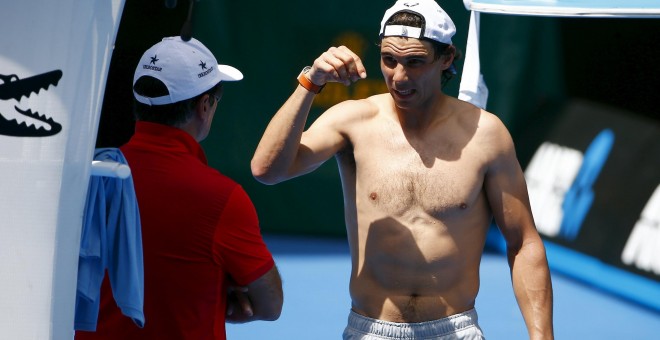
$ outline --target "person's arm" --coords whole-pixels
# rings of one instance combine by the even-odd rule
[[[496,120],[493,136],[490,144],[493,148],[493,159],[486,173],[485,187],[494,218],[506,241],[508,262],[510,267],[514,293],[527,327],[530,339],[553,339],[553,298],[550,274],[543,242],[536,229],[532,215],[524,175],[515,154],[514,145],[508,132],[500,121]]]
[[[265,274],[245,287],[229,287],[232,289],[228,293],[226,322],[233,323],[242,323],[259,320],[273,321],[278,319],[281,313],[283,302],[282,282],[276,266],[272,266],[274,267]]]
[[[227,298],[226,321],[239,323],[257,320],[274,320],[278,318],[281,312],[283,297],[281,279],[273,258],[262,237],[256,210],[250,198],[242,187],[237,185],[225,205],[214,236],[214,258],[218,265],[223,268],[227,276],[223,284],[226,289]]]
[[[251,169],[254,177],[261,182],[267,184],[274,184],[312,171],[335,154],[343,146],[345,142],[341,134],[329,125],[318,124],[307,132],[303,133],[307,119],[315,94],[302,86],[298,85],[293,93],[273,117],[267,127],[256,149],[251,162]],[[341,82],[347,85],[353,82],[366,77],[366,72],[360,58],[344,46],[337,48],[331,48],[316,59],[306,76],[314,84],[322,86],[329,82]]]

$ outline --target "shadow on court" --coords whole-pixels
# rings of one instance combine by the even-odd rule
[[[284,306],[280,320],[273,322],[259,322],[237,325],[227,324],[227,337],[231,340],[339,340],[345,326],[350,306],[348,287],[350,272],[350,257],[346,239],[272,235],[265,235],[265,239],[274,256],[283,279],[284,295]],[[656,339],[660,328],[660,313],[654,312],[605,293],[553,272],[555,339]],[[481,261],[481,286],[476,305],[480,324],[488,339],[524,340],[528,338],[523,320],[514,298],[506,259],[503,255],[486,252]]]

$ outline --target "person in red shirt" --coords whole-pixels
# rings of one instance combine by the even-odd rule
[[[142,329],[121,313],[114,301],[107,276],[101,290],[101,301],[96,332],[76,332],[76,339],[226,339],[225,322],[247,322],[255,320],[277,320],[281,312],[283,297],[281,279],[271,254],[261,236],[256,210],[248,195],[239,184],[209,166],[199,142],[207,137],[223,90],[223,82],[240,80],[243,76],[239,70],[227,65],[219,65],[212,53],[195,38],[185,41],[178,37],[167,37],[146,51],[139,62],[134,77],[135,113],[137,120],[135,132],[129,142],[120,148],[127,160],[132,172],[142,225],[144,265],[144,304],[145,324]]]

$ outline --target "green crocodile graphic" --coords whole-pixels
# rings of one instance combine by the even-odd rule
[[[38,75],[22,79],[15,75],[0,75],[0,100],[8,100],[13,99],[19,101],[24,96],[29,98],[33,93],[38,94],[42,89],[46,91],[50,85],[57,86],[57,85],[63,74],[61,70],[56,70]],[[29,126],[24,122],[19,123],[16,119],[7,120],[0,111],[0,135],[23,137],[43,137],[52,136],[58,133],[62,130],[62,125],[50,118],[28,109],[24,111],[17,106],[14,106],[15,110],[22,115],[39,121],[49,125],[50,129],[48,130],[42,127]]]

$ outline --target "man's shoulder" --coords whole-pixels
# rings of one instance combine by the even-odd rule
[[[381,94],[373,95],[363,100],[366,105],[371,105],[373,109],[380,111],[387,109],[391,109],[394,104],[392,97],[389,93],[383,93]]]
[[[382,110],[385,104],[384,100],[381,96],[377,95],[366,98],[346,100],[335,105],[330,108],[323,114],[324,118],[332,120],[341,125],[351,124],[357,122],[363,122],[378,115]]]
[[[501,130],[507,131],[506,127],[499,117],[495,114],[484,109],[478,107],[470,103],[453,97],[449,97],[454,111],[458,113],[457,117],[472,121],[477,121],[481,132],[486,133],[499,133],[504,132]]]
[[[383,106],[390,102],[387,100],[391,98],[388,94],[380,94],[374,95],[361,99],[354,99],[346,100],[335,105],[334,107],[354,113],[376,113],[381,110]]]
[[[486,153],[490,151],[497,154],[511,145],[511,137],[507,127],[501,119],[495,114],[480,108],[472,104],[450,96],[449,106],[454,113],[453,116],[458,125],[470,136],[471,143],[475,145],[479,145],[479,149]]]
[[[229,176],[224,174],[218,170],[208,165],[205,165],[201,167],[199,174],[206,178],[210,185],[216,185],[233,188],[237,186],[240,186],[239,183]]]

